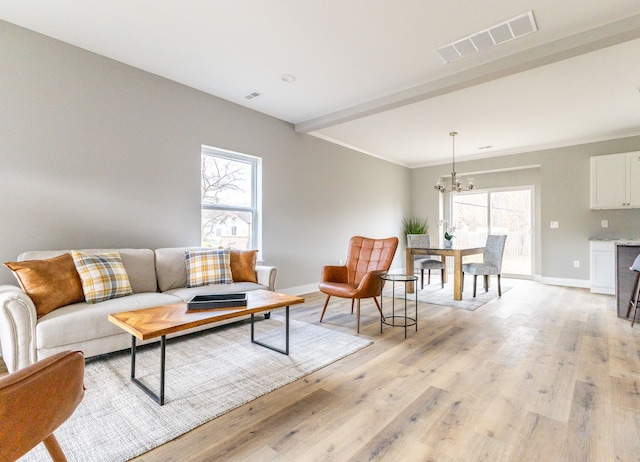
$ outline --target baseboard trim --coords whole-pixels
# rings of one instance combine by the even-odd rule
[[[571,279],[563,278],[556,278],[537,276],[533,279],[544,284],[572,287],[590,289],[591,285],[590,280]]]

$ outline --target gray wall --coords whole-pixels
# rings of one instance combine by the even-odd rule
[[[410,170],[294,131],[291,125],[198,91],[15,26],[0,21],[0,179],[0,262],[12,260],[25,250],[101,247],[145,247],[198,245],[200,237],[199,180],[201,144],[262,157],[263,166],[263,260],[279,268],[277,287],[283,289],[317,284],[321,265],[345,259],[348,237],[357,234],[379,237],[399,235],[401,218],[407,214],[410,201]],[[16,283],[8,269],[0,267],[0,283]]]
[[[473,174],[474,182],[478,189],[528,185],[534,185],[536,206],[535,216],[536,254],[535,274],[544,282],[559,282],[582,281],[587,284],[589,279],[589,237],[640,237],[640,210],[590,210],[590,156],[636,151],[640,150],[640,136],[622,139],[479,160],[455,163],[458,173],[477,172],[505,169],[515,169],[536,165],[540,167],[482,175]],[[436,224],[438,217],[438,196],[432,188],[438,178],[450,173],[450,164],[416,169],[411,172],[412,192],[412,214],[430,217],[430,222]],[[549,221],[559,221],[559,229],[550,229]],[[602,219],[609,220],[609,228],[601,228]],[[573,260],[581,260],[581,268],[573,268]],[[431,234],[437,233],[437,228],[433,226]]]

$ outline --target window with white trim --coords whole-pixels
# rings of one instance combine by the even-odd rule
[[[239,249],[258,249],[260,244],[259,208],[260,159],[256,157],[204,146],[203,145],[201,165],[201,238],[203,246],[214,247],[227,247]]]

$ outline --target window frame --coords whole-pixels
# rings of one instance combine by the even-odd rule
[[[250,240],[249,245],[249,249],[261,249],[261,183],[261,158],[254,156],[235,152],[204,145],[201,148],[200,164],[202,169],[202,162],[205,155],[208,156],[246,163],[251,166],[251,174],[250,185],[251,189],[250,196],[251,205],[249,207],[243,206],[235,206],[206,204],[201,200],[200,208],[201,212],[200,228],[201,228],[200,237],[202,242],[204,236],[202,234],[202,210],[212,210],[246,212],[251,214]],[[201,170],[200,174],[201,188],[203,172]]]

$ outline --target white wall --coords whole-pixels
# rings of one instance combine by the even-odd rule
[[[357,234],[379,237],[399,235],[401,219],[408,213],[410,198],[410,170],[295,132],[291,125],[162,78],[0,21],[0,243],[0,262],[9,261],[25,250],[101,247],[156,247],[198,245],[200,237],[199,209],[200,149],[202,144],[262,157],[263,163],[263,260],[279,269],[277,285],[278,289],[314,287],[318,282],[321,266],[345,258],[349,236]],[[8,268],[0,267],[0,283],[16,284]]]

